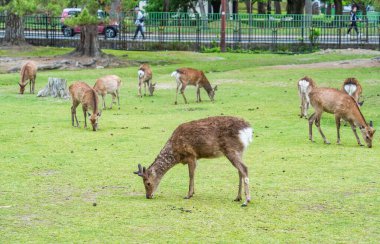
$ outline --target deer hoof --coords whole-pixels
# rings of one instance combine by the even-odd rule
[[[325,141],[325,144],[330,145],[328,144],[332,144],[328,141]]]
[[[247,202],[245,202],[240,206],[243,207],[247,207],[248,206]]]
[[[193,196],[191,195],[187,195],[189,196],[185,196],[184,199],[189,199]]]
[[[363,147],[364,145],[360,143],[359,146]]]
[[[234,201],[238,202],[242,200],[243,199],[239,196],[235,198]]]

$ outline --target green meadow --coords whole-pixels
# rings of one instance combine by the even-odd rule
[[[122,109],[103,110],[97,133],[83,127],[83,113],[79,105],[77,113],[81,128],[71,127],[71,101],[52,98],[39,98],[29,93],[29,86],[24,95],[18,94],[19,73],[0,74],[0,243],[76,243],[80,242],[103,243],[206,243],[210,242],[229,243],[376,243],[380,241],[380,131],[374,134],[373,149],[358,146],[350,127],[341,127],[341,145],[336,144],[335,118],[330,114],[323,114],[321,125],[331,144],[326,146],[314,126],[315,144],[308,141],[308,121],[299,117],[298,79],[306,75],[313,78],[318,86],[339,87],[345,78],[354,76],[362,83],[364,104],[362,111],[367,121],[372,120],[379,130],[380,118],[380,67],[356,67],[346,70],[337,65],[329,67],[295,66],[322,62],[374,58],[376,54],[318,53],[294,55],[173,52],[145,52],[105,51],[127,61],[150,62],[154,73],[153,81],[158,83],[154,96],[137,97],[137,65],[128,65],[121,68],[41,71],[37,74],[36,93],[46,85],[48,77],[66,78],[69,84],[81,79],[93,86],[96,78],[108,74],[119,75],[123,81],[120,98]],[[139,162],[146,167],[151,164],[175,128],[184,122],[215,115],[229,115],[241,117],[250,122],[254,130],[254,140],[245,153],[244,160],[249,170],[252,203],[243,209],[234,199],[238,189],[238,172],[225,157],[199,160],[195,177],[195,196],[185,201],[188,188],[188,167],[180,164],[170,170],[163,179],[153,199],[146,199],[142,179],[133,174]],[[174,105],[175,93],[175,79],[169,75],[178,67],[191,67],[204,70],[212,85],[219,84],[214,103],[210,102],[205,91],[201,91],[202,103],[196,103],[195,87],[187,87],[186,94],[189,104],[184,104],[182,97],[178,96],[178,105]],[[0,55],[15,57],[49,56],[67,53],[70,49],[36,48],[30,51],[14,52],[1,50]],[[272,67],[275,65],[293,65],[288,68]],[[106,101],[109,106],[112,97],[108,96]]]

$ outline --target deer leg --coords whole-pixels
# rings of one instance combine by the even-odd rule
[[[196,85],[196,102],[199,103],[200,102],[199,97],[200,90],[199,89],[199,85]]]
[[[335,116],[335,119],[337,131],[337,144],[340,144],[340,127],[341,123],[340,122],[341,118],[339,116]]]
[[[32,87],[33,95],[35,92],[35,84],[36,76],[34,76]]]
[[[146,96],[146,82],[144,82],[144,96]]]
[[[300,107],[301,111],[300,114],[300,118],[304,117],[304,113],[305,103],[306,102],[303,94],[301,94],[301,103]]]
[[[330,144],[330,143],[326,138],[324,134],[321,129],[320,124],[321,115],[319,114],[315,120],[315,125],[317,126],[318,130],[321,135],[323,139],[325,144]]]
[[[142,97],[141,89],[141,85],[142,85],[141,81],[139,82],[138,91],[138,96]]]
[[[87,128],[87,121],[86,123],[87,117],[86,112],[87,112],[85,108],[86,107],[82,107],[84,116],[84,128]]]
[[[180,90],[185,102],[186,105],[188,103],[184,93],[184,91],[186,87],[186,86],[182,84],[181,90]]]
[[[109,109],[112,109],[113,104],[117,102],[115,102],[116,100],[116,94],[114,93],[111,94],[112,98],[112,99]]]
[[[194,175],[196,167],[196,160],[194,159],[189,159],[187,163],[188,164],[189,174],[189,189],[188,194],[185,198],[185,199],[189,199],[193,196],[195,192],[194,191]]]
[[[183,84],[178,80],[177,81],[176,96],[175,101],[175,105],[177,105],[177,99],[179,87]]]
[[[308,109],[309,109],[310,101],[309,97],[306,93],[305,96],[305,101],[306,99],[304,106],[304,114],[303,114],[305,119],[307,119]]]
[[[241,156],[242,156],[241,153],[232,152],[228,152],[227,151],[226,156],[233,165],[238,170],[239,174],[239,182],[240,184],[243,180],[244,182],[244,188],[246,200],[242,205],[243,206],[247,206],[247,205],[251,200],[251,198],[249,190],[249,186],[248,169],[244,164],[242,161]],[[237,197],[236,199],[240,198],[239,197],[239,193]],[[239,190],[240,192],[240,187]]]
[[[353,122],[349,121],[350,124],[353,132],[356,138],[357,142],[360,146],[364,146],[361,142],[359,137],[358,137],[355,124]]]
[[[243,178],[241,173],[239,172],[241,171],[238,171],[239,175],[239,181],[238,194],[234,201],[241,201],[242,199],[241,194],[242,190],[242,186]]]
[[[314,142],[312,134],[312,127],[314,122],[316,118],[316,113],[313,113],[310,117],[308,121],[309,123],[309,140],[313,142]]]
[[[32,94],[32,80],[29,81],[30,89],[30,94]]]
[[[116,92],[118,103],[118,108],[120,111],[120,105],[119,94],[119,90],[116,90]]]
[[[106,109],[105,96],[105,94],[100,95],[102,96],[102,106],[105,111]]]
[[[74,118],[75,118],[77,126],[78,127],[79,127],[79,123],[76,115],[76,109],[79,104],[80,103],[73,103],[72,108],[71,106],[72,121],[72,126],[74,126]]]

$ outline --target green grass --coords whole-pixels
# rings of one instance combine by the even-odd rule
[[[124,78],[121,93],[121,110],[104,110],[99,123],[99,131],[93,132],[89,129],[71,127],[70,108],[72,102],[49,98],[38,98],[28,93],[22,96],[18,94],[18,74],[1,74],[0,81],[0,243],[111,242],[180,242],[246,242],[328,243],[332,242],[375,243],[380,239],[379,178],[380,143],[376,132],[372,149],[358,146],[349,127],[342,127],[342,145],[325,145],[314,127],[316,143],[309,143],[307,121],[298,118],[299,108],[296,81],[304,75],[312,76],[320,86],[339,87],[345,77],[356,76],[363,85],[365,103],[362,111],[367,120],[372,119],[377,129],[380,120],[379,107],[379,68],[329,69],[273,69],[270,65],[307,63],[368,57],[372,55],[323,55],[315,54],[293,55],[257,54],[205,54],[186,52],[107,52],[131,60],[151,61],[154,72],[154,81],[162,86],[175,83],[169,73],[182,66],[204,69],[210,81],[219,85],[215,103],[211,103],[202,91],[203,103],[195,104],[195,87],[188,87],[186,93],[190,104],[186,105],[179,98],[179,105],[174,106],[175,89],[158,89],[153,97],[137,98],[137,67],[125,67],[117,69],[39,72],[36,85],[37,91],[43,88],[50,76],[66,78],[71,83],[76,80],[83,80],[91,84],[101,75],[116,74]],[[254,140],[244,156],[245,162],[249,169],[253,202],[246,209],[232,201],[237,193],[238,174],[227,159],[199,160],[195,181],[195,197],[184,201],[188,185],[187,167],[179,165],[170,170],[163,179],[153,200],[145,200],[142,180],[132,173],[139,163],[149,166],[173,131],[182,122],[222,114],[243,117],[251,123],[255,131]],[[333,142],[336,137],[334,117],[325,113],[321,123],[326,136]],[[55,55],[55,49],[26,52],[17,55],[33,56],[35,52]],[[78,117],[82,126],[83,118],[79,106]]]

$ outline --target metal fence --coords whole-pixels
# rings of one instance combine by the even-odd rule
[[[358,34],[354,29],[347,35],[348,29],[351,23],[348,15],[336,15],[332,16],[320,15],[269,15],[247,14],[233,14],[227,15],[226,30],[226,42],[227,48],[244,50],[262,48],[275,50],[282,49],[305,49],[317,46],[339,48],[347,47],[380,49],[380,13],[373,13],[363,17],[357,22]],[[144,23],[145,39],[140,36],[136,40],[132,40],[136,28],[134,14],[127,14],[119,20],[118,32],[115,37],[108,37],[103,34],[99,35],[102,47],[118,49],[138,50],[179,49],[200,51],[219,46],[220,38],[221,14],[210,14],[202,17],[196,14],[184,13],[147,13]],[[72,36],[64,36],[62,29],[61,17],[29,16],[24,17],[25,35],[28,42],[37,45],[66,46],[75,47],[79,40],[79,34]],[[0,16],[0,38],[4,37],[5,21],[5,16]]]

